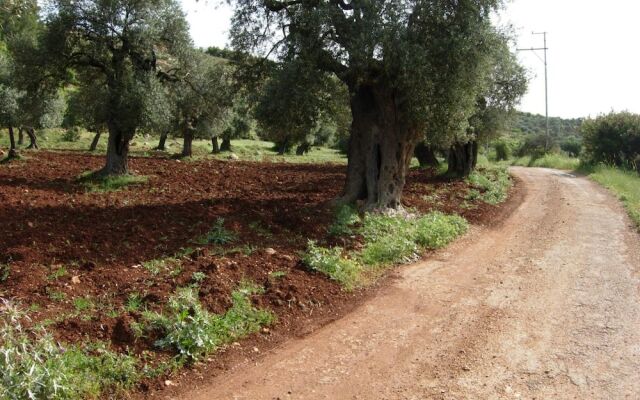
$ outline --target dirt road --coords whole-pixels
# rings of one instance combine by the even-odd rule
[[[498,228],[474,228],[469,235],[425,262],[400,269],[391,285],[351,314],[303,339],[290,342],[262,358],[257,364],[242,365],[181,397],[187,399],[594,399],[640,399],[640,240],[619,204],[611,195],[589,180],[550,170],[513,168],[513,173],[522,179],[527,191],[523,204]]]

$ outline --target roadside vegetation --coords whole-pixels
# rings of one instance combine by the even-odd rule
[[[635,224],[640,230],[640,177],[637,172],[604,165],[586,166],[581,169],[588,173],[590,178],[601,184],[613,192],[621,200]]]

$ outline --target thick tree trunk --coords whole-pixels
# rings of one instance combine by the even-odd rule
[[[416,129],[412,129],[403,123],[393,91],[384,87],[362,86],[352,96],[351,106],[353,118],[349,149],[349,158],[346,182],[342,197],[338,199],[338,203],[349,203],[364,199],[366,208],[382,211],[401,209],[401,198],[408,170],[415,146],[422,137],[422,133]]]
[[[112,125],[109,128],[109,134],[107,152],[106,165],[96,174],[100,176],[125,175],[129,173],[128,164],[129,144],[134,135],[133,132],[127,133],[123,132],[116,127]]]
[[[305,143],[300,144],[296,149],[296,155],[301,156],[302,156],[310,151],[310,144],[305,142]]]
[[[8,158],[14,158],[18,156],[18,152],[17,152],[15,139],[13,127],[9,125],[8,130],[10,143],[10,147],[8,153]]]
[[[19,127],[18,130],[18,140],[17,144],[20,145],[20,146],[24,144],[24,129],[23,127]]]
[[[24,129],[29,137],[30,141],[30,143],[27,149],[38,149],[37,138],[34,127],[26,127]]]
[[[96,133],[90,145],[89,151],[92,152],[96,150],[101,136],[101,132],[96,132]]]
[[[423,142],[419,142],[415,149],[415,155],[419,162],[421,167],[439,167],[439,162],[432,147]]]
[[[221,152],[218,140],[218,136],[213,136],[211,137],[212,147],[212,154],[217,154]]]
[[[448,174],[460,177],[467,177],[476,168],[478,149],[477,141],[469,141],[471,142],[460,144],[462,143],[456,143],[450,147],[448,158]]]
[[[283,141],[276,143],[277,153],[278,155],[282,156],[286,154],[289,150],[290,149],[289,140],[290,139],[286,138]]]
[[[166,141],[168,137],[168,132],[164,132],[162,133],[161,133],[158,146],[157,145],[156,150],[161,151],[165,151],[166,149]]]
[[[192,151],[193,133],[191,129],[187,128],[184,133],[183,142],[183,147],[181,155],[183,157],[191,157],[192,155]]]
[[[231,151],[231,142],[230,138],[226,137],[223,137],[222,143],[220,147],[220,151],[223,152],[227,152]]]

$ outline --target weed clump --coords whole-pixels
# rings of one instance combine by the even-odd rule
[[[450,216],[437,212],[433,212],[410,220],[402,216],[394,216],[375,214],[367,214],[362,220],[362,225],[354,232],[362,236],[364,242],[361,248],[347,253],[340,247],[327,248],[319,246],[313,241],[309,242],[303,261],[307,266],[322,273],[339,282],[348,290],[361,285],[382,269],[394,264],[409,262],[419,257],[421,250],[426,249],[436,249],[444,246],[463,233],[469,228],[465,219],[459,216]]]
[[[0,399],[73,399],[98,396],[106,391],[117,392],[130,388],[139,378],[136,361],[132,356],[113,353],[102,343],[90,343],[81,348],[77,346],[62,347],[44,330],[32,333],[27,332],[20,321],[27,317],[13,304],[3,300],[0,310],[0,342],[2,346],[0,353]]]
[[[148,324],[147,328],[156,331],[162,337],[155,342],[156,347],[166,349],[174,349],[178,354],[178,358],[182,361],[192,361],[215,350],[224,344],[241,338],[259,330],[262,326],[271,324],[276,317],[269,311],[257,309],[251,304],[250,296],[261,291],[257,286],[245,283],[232,293],[232,307],[223,315],[213,314],[204,309],[198,299],[196,291],[192,288],[183,288],[178,290],[176,294],[171,297],[164,313],[144,312],[143,316]]]
[[[201,245],[205,245],[209,244],[220,245],[231,243],[237,240],[237,236],[233,231],[227,230],[224,226],[224,218],[219,218],[216,222],[212,229],[203,236],[199,238],[196,242]]]

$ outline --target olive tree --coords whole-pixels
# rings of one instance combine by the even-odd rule
[[[231,31],[233,45],[238,50],[265,57],[277,58],[282,62],[305,63],[310,70],[334,75],[346,85],[349,91],[352,120],[347,177],[340,203],[364,199],[368,208],[382,209],[399,209],[407,172],[415,147],[435,117],[432,113],[438,103],[443,101],[449,124],[464,124],[475,100],[475,93],[468,94],[466,81],[458,85],[458,72],[476,68],[480,56],[490,50],[481,33],[491,26],[490,14],[500,6],[500,0],[402,0],[317,0],[229,0],[236,10]],[[447,60],[459,60],[460,67],[451,70]]]
[[[187,24],[183,13],[176,1],[172,0],[52,0],[50,6],[46,11],[46,21],[47,29],[44,41],[50,68],[60,71],[76,70],[80,72],[89,71],[98,75],[105,84],[107,108],[106,123],[109,134],[106,163],[99,174],[104,176],[128,173],[129,143],[144,119],[145,99],[154,78],[169,79],[178,72],[173,62],[185,55],[183,50],[191,46]],[[83,81],[80,85],[89,85],[93,82]]]

